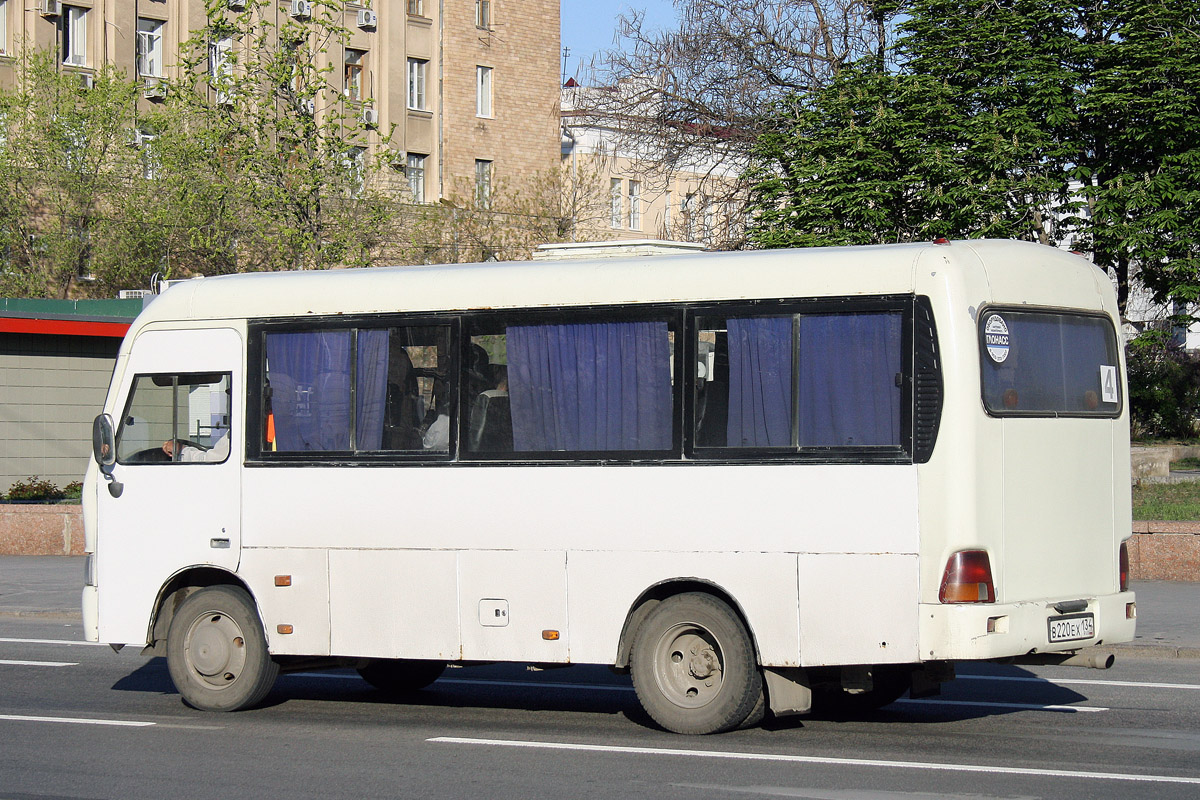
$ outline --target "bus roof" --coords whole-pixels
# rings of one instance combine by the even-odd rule
[[[987,269],[988,280],[1028,289],[1030,278],[1059,280],[1060,296],[1076,295],[1073,306],[1102,309],[1096,278],[1101,274],[1084,259],[1055,248],[1026,242],[976,240],[944,244],[922,243],[872,246],[724,252],[611,259],[478,263],[270,273],[252,273],[196,279],[173,286],[148,306],[132,327],[135,331],[152,322],[166,320],[241,319],[601,305],[773,298],[901,294],[917,291],[922,280],[913,273],[922,255],[932,251],[960,269]]]

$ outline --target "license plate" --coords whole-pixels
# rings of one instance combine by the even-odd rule
[[[1052,617],[1048,618],[1048,641],[1052,643],[1093,638],[1095,634],[1094,614],[1090,613]]]

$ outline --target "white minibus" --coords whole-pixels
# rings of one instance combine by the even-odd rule
[[[198,709],[237,710],[261,702],[280,672],[325,663],[351,667],[386,692],[411,692],[433,683],[448,663],[603,664],[628,673],[646,713],[671,732],[710,733],[753,724],[765,715],[870,708],[936,691],[961,659],[1109,663],[1102,645],[1131,640],[1136,622],[1124,541],[1131,533],[1128,405],[1115,295],[1109,278],[1085,259],[1051,247],[1008,241],[941,241],[922,244],[234,275],[186,281],[163,292],[133,323],[119,352],[83,490],[88,562],[82,609],[88,638],[164,656],[183,700]]]

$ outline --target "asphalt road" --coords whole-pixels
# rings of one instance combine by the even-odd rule
[[[0,617],[0,798],[7,800],[82,798],[310,798],[352,797],[541,798],[788,798],[920,800],[927,798],[1194,798],[1200,795],[1200,661],[1188,659],[1120,660],[1114,669],[973,667],[934,701],[903,701],[859,719],[795,718],[715,737],[686,737],[660,732],[641,713],[627,680],[600,668],[575,667],[536,673],[509,666],[452,669],[429,689],[400,702],[387,702],[352,672],[327,670],[282,677],[262,708],[233,714],[200,713],[185,706],[173,690],[163,660],[82,643],[77,622]]]

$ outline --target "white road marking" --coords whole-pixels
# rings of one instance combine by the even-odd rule
[[[80,718],[31,716],[23,715],[0,715],[0,721],[16,721],[60,723],[105,726],[136,727],[155,726],[156,722],[151,722],[120,720],[104,720]]]
[[[54,667],[77,666],[79,662],[61,662],[39,661],[11,660],[0,660],[0,665],[21,666],[39,666]]]
[[[766,753],[727,752],[627,746],[578,744],[573,743],[482,739],[459,737],[434,737],[426,741],[439,743],[532,749],[581,751],[619,754],[814,764],[937,771],[1086,779],[1134,782],[1200,785],[1200,777],[1186,777],[1161,775],[1116,773],[928,762],[916,762],[808,756]]]
[[[39,644],[79,646],[105,646],[104,643],[85,641],[57,640],[47,639],[2,638],[0,638],[0,643]]]
[[[1106,707],[1059,705],[960,700],[920,699],[904,698],[893,702],[900,704],[930,705],[1004,708],[1026,710],[1038,710],[1068,712],[1103,712],[1112,710]]]
[[[1167,689],[1200,690],[1200,685],[1110,680],[1078,679],[1051,679],[1035,677],[997,676],[974,675],[960,675],[956,680],[993,681],[1021,682],[1049,684],[1110,686]]]

